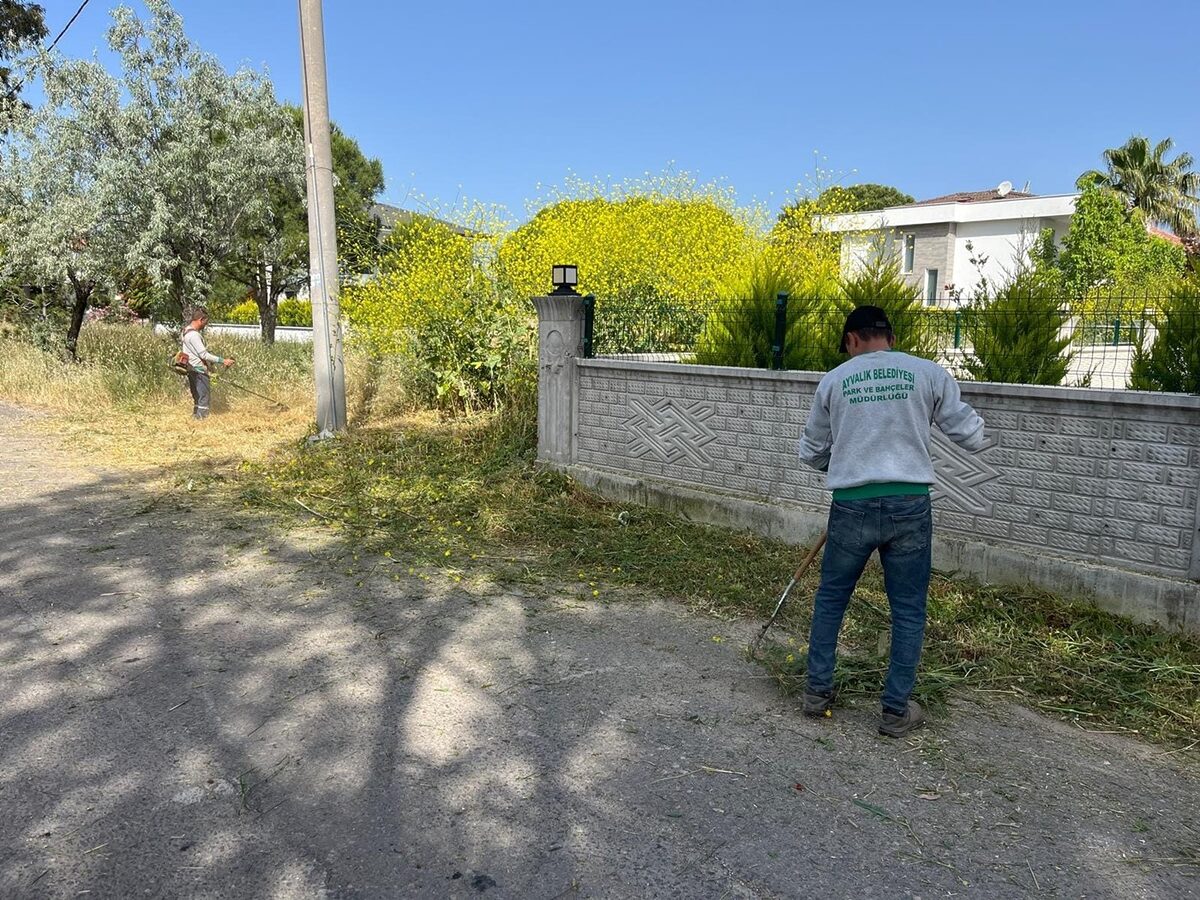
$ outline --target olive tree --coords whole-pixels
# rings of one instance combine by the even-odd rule
[[[247,68],[231,73],[187,40],[180,17],[166,0],[145,0],[150,16],[142,21],[128,7],[117,7],[106,39],[119,62],[119,75],[110,74],[96,60],[73,60],[43,52],[27,63],[28,74],[39,81],[46,100],[34,109],[10,108],[12,130],[0,140],[0,240],[6,268],[22,271],[42,284],[70,285],[74,300],[67,346],[72,351],[86,306],[100,286],[116,287],[130,272],[149,279],[163,299],[160,310],[177,316],[187,302],[206,298],[223,262],[236,252],[250,225],[270,220],[272,190],[303,183],[302,142],[291,115],[275,98],[269,79]]]

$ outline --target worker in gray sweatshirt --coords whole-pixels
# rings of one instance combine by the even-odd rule
[[[821,378],[799,446],[801,461],[825,473],[832,498],[820,584],[816,593],[809,644],[804,712],[812,717],[828,716],[835,700],[834,675],[837,640],[847,606],[870,555],[878,550],[892,617],[891,655],[883,694],[880,733],[897,738],[924,724],[924,711],[911,697],[922,648],[931,565],[932,527],[930,489],[935,480],[930,451],[933,424],[958,445],[973,452],[984,446],[984,421],[962,400],[956,379],[936,363],[893,350],[895,335],[884,311],[876,306],[861,306],[851,312],[845,322],[840,350],[852,358]]]
[[[189,320],[182,333],[182,351],[187,357],[187,376],[189,389],[194,402],[193,418],[200,420],[207,418],[210,411],[210,366],[218,365],[228,368],[234,364],[234,358],[223,358],[209,352],[206,347],[201,333],[208,322],[208,310],[203,306],[198,305],[190,308],[185,317]]]

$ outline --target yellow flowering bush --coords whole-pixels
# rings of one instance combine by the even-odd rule
[[[535,381],[536,324],[529,298],[549,291],[551,266],[565,263],[579,265],[581,291],[597,295],[596,339],[625,334],[636,325],[652,344],[679,345],[694,341],[711,301],[744,294],[757,266],[784,268],[792,285],[836,284],[839,248],[836,236],[815,232],[803,216],[836,211],[836,192],[787,210],[771,229],[760,206],[739,206],[731,187],[699,183],[687,174],[670,174],[611,185],[572,180],[539,202],[530,221],[513,231],[492,211],[475,207],[443,217],[465,224],[456,227],[431,216],[418,216],[397,228],[386,241],[372,278],[343,288],[341,301],[354,335],[377,359],[394,358],[416,400],[450,408],[477,408],[530,399]],[[813,298],[830,296],[834,289],[805,288]]]
[[[835,284],[840,276],[841,234],[819,230],[817,217],[835,215],[854,211],[856,207],[852,195],[845,189],[835,186],[821,191],[819,195],[801,198],[783,208],[769,233],[766,252],[772,266],[782,266],[791,273],[791,277],[796,284],[810,286],[814,290],[827,288]]]
[[[312,310],[310,301],[298,299],[281,299],[277,305],[277,324],[281,326],[312,327]],[[247,299],[232,307],[225,313],[220,316],[220,321],[231,324],[259,324],[260,318],[258,307],[253,299]]]
[[[533,310],[527,300],[501,288],[495,276],[494,248],[501,229],[457,228],[432,217],[419,216],[395,230],[386,243],[378,274],[364,283],[345,286],[340,302],[352,325],[353,337],[378,357],[394,357],[415,400],[448,408],[496,407],[532,390],[535,332]]]
[[[715,184],[699,184],[684,174],[626,182],[612,187],[570,180],[565,190],[553,194],[527,223],[511,234],[499,248],[499,265],[505,279],[519,295],[530,296],[548,291],[551,266],[564,263],[579,265],[580,291],[605,299],[653,296],[679,301],[711,300],[723,294],[733,279],[745,272],[762,244],[761,231],[755,227],[755,211],[738,208],[731,189]]]

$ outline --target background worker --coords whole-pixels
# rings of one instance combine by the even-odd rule
[[[203,306],[197,305],[190,307],[185,316],[189,323],[184,327],[182,338],[182,352],[187,355],[187,376],[189,389],[194,402],[193,418],[201,420],[206,418],[210,411],[210,366],[221,365],[226,369],[234,365],[235,360],[231,358],[223,358],[209,352],[205,346],[201,332],[208,323],[208,310]]]
[[[958,445],[974,452],[984,446],[984,421],[961,397],[958,383],[938,364],[894,350],[895,335],[884,311],[876,306],[860,306],[846,317],[840,350],[852,358],[825,375],[817,387],[798,453],[803,462],[827,474],[827,484],[833,494],[820,582],[815,598],[809,644],[804,712],[811,716],[827,715],[835,700],[834,675],[837,640],[847,606],[870,555],[878,550],[892,617],[890,661],[882,698],[880,733],[897,738],[924,723],[924,711],[911,697],[922,648],[931,565],[932,518],[929,492],[935,478],[930,451],[932,424]]]

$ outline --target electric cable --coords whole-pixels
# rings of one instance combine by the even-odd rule
[[[47,52],[52,51],[59,41],[67,32],[91,0],[84,0],[82,2],[72,17],[54,39],[47,49]]]

